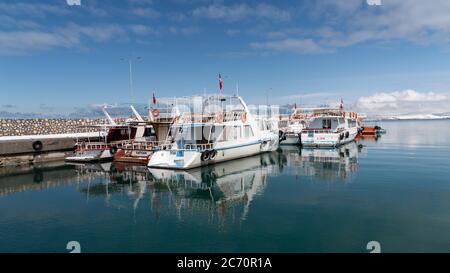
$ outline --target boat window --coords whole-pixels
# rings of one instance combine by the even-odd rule
[[[242,137],[241,130],[241,126],[234,126],[234,139],[236,140],[241,138]]]
[[[253,132],[251,126],[249,125],[245,125],[244,130],[244,137],[251,137],[253,136]]]
[[[144,136],[145,137],[149,137],[155,135],[155,133],[152,127],[146,127],[144,133],[143,137]]]
[[[258,125],[257,125],[259,129],[260,130],[264,130],[264,128],[263,121],[260,119],[257,120]]]
[[[227,127],[225,126],[220,126],[222,127],[218,127],[217,126],[216,131],[219,135],[218,134],[219,139],[219,143],[220,142],[226,141],[227,129]]]
[[[235,129],[231,126],[226,126],[226,140],[230,140],[234,139],[234,134],[235,136],[234,130]]]
[[[356,121],[354,120],[348,120],[348,126],[351,128],[356,127]]]
[[[325,129],[331,129],[331,119],[323,119],[322,122],[322,128]]]
[[[224,126],[213,126],[211,129],[211,133],[210,142],[212,142],[221,141],[220,138],[222,135],[223,129],[224,131]]]

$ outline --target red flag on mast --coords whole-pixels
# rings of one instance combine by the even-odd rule
[[[341,97],[340,110],[343,110],[344,108],[344,103],[342,98]]]
[[[221,76],[221,74],[219,74],[219,82],[220,92],[222,90],[223,84]]]
[[[153,95],[153,99],[152,97],[153,104],[156,104],[156,97],[154,92]]]

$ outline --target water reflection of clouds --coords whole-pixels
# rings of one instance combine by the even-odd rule
[[[435,120],[423,121],[414,120],[410,121],[383,121],[376,123],[387,130],[387,134],[382,136],[383,139],[382,144],[379,148],[394,146],[397,147],[411,147],[409,148],[428,147],[432,146],[437,147],[450,146],[450,138],[448,137],[450,134],[450,120]]]

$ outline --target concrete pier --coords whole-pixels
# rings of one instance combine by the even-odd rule
[[[97,126],[100,124],[106,124],[107,120],[100,118],[90,119],[86,118],[74,119],[65,118],[49,119],[42,118],[30,119],[4,119],[0,118],[0,166],[9,166],[29,164],[34,164],[51,161],[62,160],[73,153],[77,139],[84,140],[97,141],[105,136],[105,132],[100,133],[103,129]],[[124,122],[126,118],[114,118],[117,123]]]
[[[80,140],[84,140],[97,141],[103,138],[105,133],[97,132],[93,132],[91,133],[63,134],[47,135],[16,136],[6,137],[0,137],[0,166],[7,166],[39,163],[58,160],[62,160],[73,153],[77,139]]]

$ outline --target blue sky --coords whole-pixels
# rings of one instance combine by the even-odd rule
[[[367,0],[241,1],[179,0],[81,0],[81,5],[68,5],[66,0],[32,1],[0,1],[0,111],[17,112],[70,113],[88,104],[130,102],[128,64],[119,59],[133,56],[143,58],[133,64],[135,101],[146,102],[154,91],[159,96],[173,96],[217,92],[218,86],[217,74],[221,73],[224,78],[224,92],[234,94],[238,82],[239,92],[249,103],[264,103],[267,95],[273,104],[293,103],[306,104],[338,101],[341,97],[349,104],[353,104],[364,111],[409,112],[450,112],[449,94],[450,86],[450,1],[381,0],[378,5],[368,5]]]

